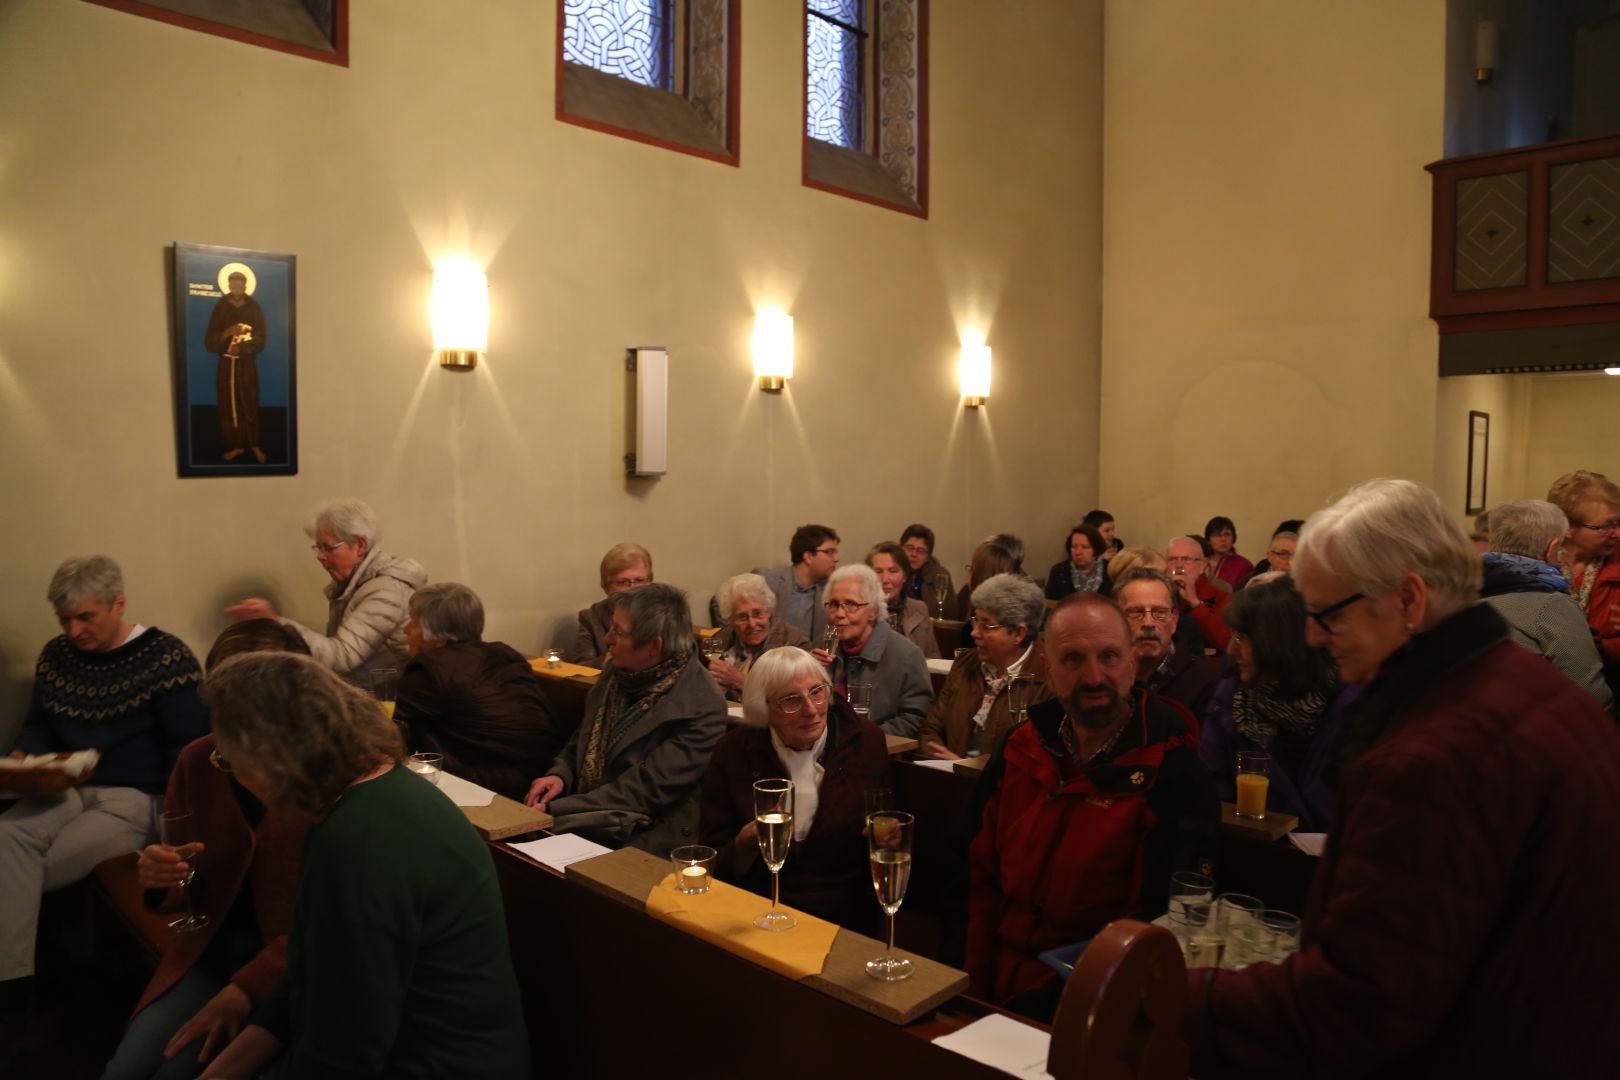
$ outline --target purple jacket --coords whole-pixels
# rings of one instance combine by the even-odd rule
[[[1223,680],[1216,688],[1204,715],[1199,754],[1206,768],[1212,773],[1220,800],[1232,803],[1236,796],[1235,771],[1237,752],[1245,750],[1269,750],[1272,757],[1267,809],[1298,816],[1300,832],[1325,832],[1330,825],[1335,798],[1333,788],[1324,774],[1345,715],[1360,698],[1361,687],[1339,684],[1301,760],[1293,766],[1275,745],[1261,746],[1237,732],[1232,700],[1241,682],[1235,675]]]

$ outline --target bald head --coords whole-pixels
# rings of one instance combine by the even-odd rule
[[[1135,663],[1131,648],[1131,629],[1121,609],[1110,599],[1094,594],[1075,594],[1060,604],[1048,618],[1044,650],[1048,684],[1072,721],[1088,730],[1103,730],[1123,720],[1128,711],[1128,696],[1135,677]]]

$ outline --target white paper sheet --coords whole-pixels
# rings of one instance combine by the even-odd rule
[[[76,777],[81,776],[90,768],[99,762],[99,752],[93,749],[74,752],[61,759],[54,753],[35,755],[27,755],[20,759],[0,756],[0,770],[26,770],[49,769],[59,770]]]
[[[595,843],[573,834],[564,833],[532,841],[510,844],[510,846],[549,867],[560,872],[571,863],[610,853],[612,849]]]
[[[1318,856],[1322,854],[1327,833],[1304,833],[1292,832],[1287,834],[1289,839],[1295,846],[1309,855]]]
[[[728,715],[730,719],[741,722],[744,718],[743,706],[739,703],[728,704]]]
[[[1000,1014],[993,1014],[982,1018],[954,1032],[934,1040],[939,1046],[1012,1075],[1037,1080],[1051,1077],[1046,1068],[1050,1044],[1050,1034]]]
[[[926,660],[927,669],[931,674],[942,675],[947,675],[953,667],[953,661],[949,659],[939,658],[931,658]]]
[[[492,803],[495,792],[445,772],[440,772],[438,788],[457,805],[467,807],[478,807],[487,806]]]

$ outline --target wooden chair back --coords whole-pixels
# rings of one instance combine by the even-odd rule
[[[1187,1080],[1189,1052],[1180,1032],[1186,993],[1186,969],[1178,942],[1170,931],[1134,920],[1116,920],[1099,933],[1079,959],[1066,986],[1055,1016],[1048,1065],[1053,1080]]]

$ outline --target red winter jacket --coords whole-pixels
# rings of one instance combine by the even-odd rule
[[[1065,722],[1062,706],[1055,699],[1029,708],[1029,722],[1014,729],[987,769],[982,783],[993,786],[971,854],[972,878],[967,959],[972,994],[1002,1004],[1055,978],[1055,972],[1037,959],[1040,952],[1089,939],[1115,918],[1163,913],[1170,874],[1176,869],[1208,869],[1220,810],[1212,782],[1188,737],[1188,715],[1180,705],[1136,691],[1132,695],[1132,715],[1109,759],[1078,771],[1069,769],[1058,726]]]
[[[1482,603],[1419,635],[1385,664],[1345,726],[1337,810],[1304,912],[1303,948],[1285,962],[1220,972],[1192,971],[1186,1028],[1200,1080],[1222,1077],[1620,1077],[1620,944],[1606,900],[1620,895],[1620,733],[1595,701],[1543,659],[1506,641],[1506,623]]]

